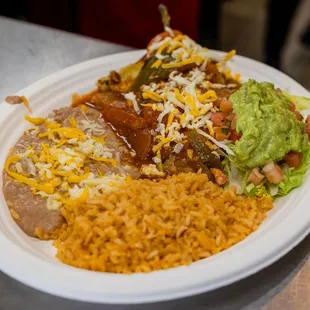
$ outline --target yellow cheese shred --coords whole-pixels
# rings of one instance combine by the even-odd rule
[[[87,112],[88,108],[87,105],[83,104],[79,105],[81,109],[84,113]]]
[[[214,102],[216,99],[217,101],[217,96],[214,90],[208,90],[207,92],[199,96],[198,95],[198,100],[203,103]]]
[[[66,199],[62,197],[61,196],[61,201],[66,205],[75,205],[83,203],[89,198],[89,193],[88,189],[84,189],[82,193],[78,198],[74,199]]]
[[[163,167],[161,157],[161,152],[162,151],[158,150],[156,156],[160,161],[161,162],[157,163],[157,168],[159,171],[163,171]]]
[[[214,137],[214,131],[213,126],[209,123],[208,122],[207,127],[211,136]]]
[[[180,118],[180,122],[182,123],[186,123],[186,115],[187,114],[183,113]]]
[[[160,95],[152,91],[147,91],[149,90],[145,91],[144,91],[142,95],[143,99],[151,99],[158,102],[162,102],[163,100]]]
[[[77,128],[77,122],[75,118],[73,117],[69,117],[68,120],[69,123],[72,128]]]
[[[152,64],[151,68],[159,68],[162,63],[162,60],[160,59],[158,59]]]
[[[174,38],[173,37],[173,41],[180,41],[186,38],[186,35],[180,34],[178,35]]]
[[[232,50],[228,53],[225,55],[224,60],[227,61],[233,57],[236,53],[236,50],[232,49],[234,50]]]
[[[40,125],[44,123],[45,121],[45,119],[40,117],[35,118],[31,118],[31,117],[26,115],[25,117],[24,115],[24,119],[29,122],[37,126],[38,125]]]
[[[53,161],[49,153],[49,145],[45,143],[41,143],[42,153],[43,156],[46,162],[49,163],[53,164]]]
[[[113,166],[116,167],[117,165],[117,161],[114,159],[100,158],[102,157],[96,157],[88,155],[88,158],[92,159],[96,161],[107,163],[109,163]]]
[[[90,173],[85,173],[85,174],[80,176],[76,175],[73,174],[69,176],[67,181],[70,183],[79,183],[84,180],[85,180],[89,177]]]
[[[187,94],[186,97],[186,102],[191,108],[191,109],[190,113],[194,116],[199,116],[200,114],[199,110],[198,110],[194,99],[192,95],[191,94]]]
[[[213,145],[208,139],[205,143],[212,151],[213,148],[214,150]]]
[[[55,175],[57,175],[65,177],[70,177],[68,176],[72,175],[72,173],[68,171],[64,171],[56,170],[55,173]]]
[[[60,128],[61,126],[62,125],[56,122],[52,122],[45,120],[45,127],[49,129],[51,129]]]
[[[61,138],[71,139],[72,138],[80,138],[85,136],[84,132],[79,129],[75,128],[66,127],[63,127],[59,128],[55,128],[43,133],[41,133],[37,136],[41,137],[45,137],[52,133],[58,133]]]
[[[144,104],[140,104],[145,107],[149,107],[153,109],[155,111],[160,111],[159,107],[155,104],[153,103],[148,103]]]
[[[182,103],[184,104],[185,103],[185,99],[184,97],[180,92],[178,88],[177,87],[174,91],[174,94],[177,100],[178,100]]]
[[[160,136],[158,136],[156,137],[161,139],[161,141],[159,143],[152,148],[153,152],[155,153],[159,150],[165,145],[170,142],[172,138],[171,137],[167,137],[167,138]]]
[[[105,144],[105,138],[106,137],[102,136],[99,137],[95,136],[90,137],[97,142],[103,144]]]
[[[166,48],[170,46],[171,42],[169,41],[165,43],[160,46],[157,51],[156,54],[161,54]]]
[[[196,56],[185,60],[181,62],[174,62],[162,64],[162,68],[167,69],[171,68],[180,67],[190,64],[194,63],[199,64],[203,62],[203,58],[199,56]]]
[[[230,70],[228,70],[224,72],[223,73],[226,79],[232,79],[232,75]]]
[[[239,82],[240,82],[241,78],[241,74],[240,73],[236,73],[234,77],[235,80]]]
[[[56,146],[58,148],[64,145],[67,141],[66,139],[62,138],[61,138],[59,142]]]
[[[181,42],[176,42],[176,43],[172,45],[167,49],[167,53],[169,54],[174,50],[177,48],[181,47],[185,47],[184,46]]]
[[[171,125],[174,119],[174,114],[172,113],[170,113],[168,119],[165,131],[166,133],[168,132]]]

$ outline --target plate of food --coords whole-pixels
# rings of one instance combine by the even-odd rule
[[[122,53],[94,59],[60,71],[6,98],[0,107],[1,181],[2,185],[0,215],[1,271],[34,288],[59,296],[84,301],[108,303],[137,303],[167,300],[206,292],[232,283],[256,272],[273,263],[300,242],[310,232],[309,184],[310,140],[309,92],[286,75],[259,62],[235,55],[236,51],[218,52],[202,47],[180,31],[170,29],[168,12],[162,7],[164,31],[153,38],[145,50]]]

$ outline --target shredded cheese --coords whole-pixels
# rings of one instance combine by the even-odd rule
[[[24,119],[36,126],[39,125],[43,124],[45,121],[45,119],[40,117],[35,118],[31,118],[31,117],[26,115],[25,117],[24,115]]]
[[[144,91],[142,95],[143,99],[149,99],[159,102],[163,101],[162,100],[162,99],[160,95],[152,91]]]
[[[165,175],[165,173],[161,171],[158,170],[155,164],[152,164],[148,165],[143,165],[141,169],[141,174],[149,176],[157,176],[161,177]]]
[[[213,102],[217,100],[217,96],[214,90],[208,90],[207,92],[199,96],[198,99],[201,102]]]
[[[234,50],[232,50],[228,53],[225,55],[224,60],[227,61],[231,59],[236,53],[236,50],[232,49]]]
[[[46,206],[48,210],[57,210],[65,204],[74,204],[86,201],[90,197],[102,193],[103,188],[109,188],[108,183],[115,179],[115,176],[105,176],[100,172],[96,178],[85,164],[91,160],[97,164],[117,166],[120,160],[116,155],[116,160],[110,149],[105,146],[105,136],[98,137],[91,135],[92,132],[102,134],[104,131],[102,127],[87,120],[82,120],[80,124],[74,117],[69,117],[67,120],[71,127],[65,127],[61,124],[57,123],[52,119],[36,118],[25,117],[24,118],[35,125],[43,125],[47,128],[45,132],[36,131],[35,135],[51,141],[42,143],[38,145],[30,146],[25,151],[14,154],[7,159],[5,165],[5,170],[10,177],[19,182],[29,186],[34,195],[38,195],[46,199]],[[97,184],[86,183],[91,177]],[[55,135],[59,136],[60,140],[55,139]],[[125,180],[125,176],[120,178],[120,180]],[[80,193],[72,197],[73,193]],[[32,134],[31,130],[28,134]]]
[[[159,138],[162,140],[156,145],[152,148],[153,152],[155,153],[161,149],[162,147],[170,142],[172,138],[170,137],[165,138],[161,136]]]
[[[168,119],[166,127],[166,132],[167,134],[172,123],[174,118],[174,114],[172,113],[170,113]]]
[[[195,56],[195,57],[190,58],[183,61],[179,62],[166,63],[162,64],[162,68],[166,69],[175,68],[181,67],[189,64],[196,63],[198,65],[203,62],[203,58],[199,56]]]
[[[74,117],[70,117],[69,116],[68,121],[71,127],[76,128],[77,128],[77,122],[75,118]]]
[[[158,59],[152,64],[151,68],[159,68],[162,63],[162,60],[160,59]]]

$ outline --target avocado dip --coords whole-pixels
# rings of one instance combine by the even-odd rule
[[[304,126],[303,122],[298,120],[294,114],[290,110],[290,101],[274,88],[273,84],[266,82],[259,83],[251,79],[246,84],[245,82],[237,92],[230,96],[230,100],[237,117],[236,129],[238,133],[243,133],[241,139],[234,144],[233,149],[236,156],[234,160],[236,166],[242,170],[246,170],[263,166],[271,161],[277,162],[283,159],[286,154],[291,151],[302,152],[304,148],[308,145],[307,136],[304,132]]]

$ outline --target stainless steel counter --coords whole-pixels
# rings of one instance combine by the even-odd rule
[[[72,301],[52,296],[32,289],[12,279],[0,272],[0,309],[7,310],[74,310],[84,309],[95,310],[133,310],[177,309],[181,310],[214,309],[262,309],[266,310],[275,309],[288,310],[292,309],[305,310],[310,309],[310,235],[304,241],[279,261],[266,269],[242,281],[221,289],[194,297],[156,304],[124,306],[98,305]],[[0,17],[0,102],[8,95],[60,69],[88,59],[126,50],[130,48],[83,37],[52,29],[37,26]],[[6,250],[0,245],[0,255]]]

